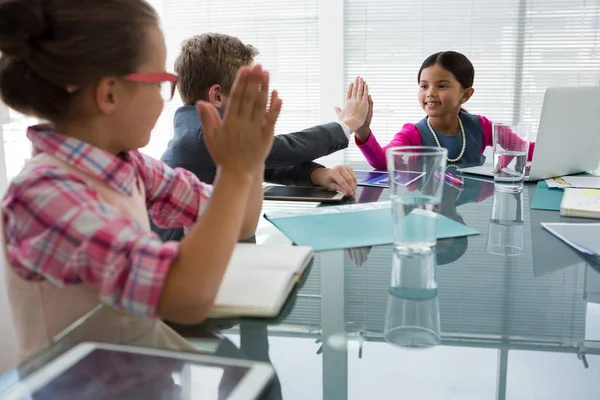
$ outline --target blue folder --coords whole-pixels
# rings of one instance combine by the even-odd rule
[[[531,209],[554,211],[559,211],[564,193],[564,189],[556,188],[549,188],[545,181],[539,181],[537,184],[535,193],[531,202]],[[580,173],[578,174],[573,174],[573,176],[595,176],[588,173]]]
[[[560,211],[560,208],[564,191],[563,189],[553,188],[549,188],[545,181],[540,181],[537,185],[531,204],[531,209],[542,210],[556,211]]]
[[[313,247],[314,251],[320,251],[389,244],[393,243],[393,229],[391,208],[378,208],[355,211],[311,214],[303,212],[297,215],[289,214],[277,215],[276,213],[270,214],[264,214],[266,218],[291,240],[294,244]],[[477,235],[478,231],[440,215],[438,219],[438,239]],[[424,215],[416,215],[410,220],[410,224],[418,224],[424,222],[423,218],[432,218]]]

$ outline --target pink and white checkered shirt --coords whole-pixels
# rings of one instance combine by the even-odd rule
[[[8,261],[19,276],[27,280],[46,280],[60,287],[71,284],[88,283],[99,288],[101,302],[139,315],[154,316],[168,269],[178,252],[178,242],[164,242],[134,219],[124,216],[114,207],[102,201],[93,185],[80,178],[88,174],[122,195],[132,197],[132,184],[144,185],[147,211],[156,225],[163,227],[190,227],[205,207],[212,190],[211,186],[200,182],[194,175],[183,169],[174,169],[137,151],[130,151],[117,157],[80,140],[53,132],[44,126],[35,126],[28,129],[27,136],[32,141],[35,153],[45,153],[85,174],[77,176],[60,167],[41,165],[26,169],[11,182],[2,204],[2,211]]]

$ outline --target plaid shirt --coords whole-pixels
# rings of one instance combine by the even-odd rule
[[[178,251],[178,242],[162,243],[158,237],[142,228],[139,222],[124,216],[114,207],[101,201],[93,186],[63,169],[53,166],[40,165],[26,170],[13,180],[4,198],[2,210],[8,260],[19,276],[28,280],[47,280],[60,287],[71,284],[88,283],[99,288],[101,302],[139,315],[154,316],[168,269]],[[148,213],[157,225],[167,227],[191,226],[207,203],[213,187],[202,183],[192,174],[182,169],[171,169],[163,163],[133,150],[117,157],[84,142],[49,131],[47,127],[38,126],[28,129],[27,137],[32,141],[35,153],[44,152],[103,182],[116,191],[127,196],[132,196],[131,188],[137,179],[145,188]]]

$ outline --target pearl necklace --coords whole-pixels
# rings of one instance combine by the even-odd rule
[[[448,157],[448,162],[451,163],[455,163],[459,161],[463,156],[466,148],[466,137],[464,129],[462,122],[459,116],[458,120],[460,129],[462,136],[462,147],[460,153],[457,158],[452,159]],[[427,118],[427,124],[430,131],[433,136],[436,143],[439,148],[441,148],[442,147],[440,142],[433,128],[430,123],[429,118]]]

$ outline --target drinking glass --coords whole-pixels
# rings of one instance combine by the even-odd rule
[[[443,148],[420,146],[421,147],[396,147],[387,149],[387,162],[390,185],[395,251],[403,253],[430,253],[436,244],[437,236],[438,212],[442,197],[447,159],[447,150]]]
[[[494,169],[494,180],[499,190],[514,192],[522,190],[527,168],[527,159],[529,148],[529,142],[531,134],[531,125],[524,123],[520,123],[512,125],[501,123],[493,123],[493,147]]]

